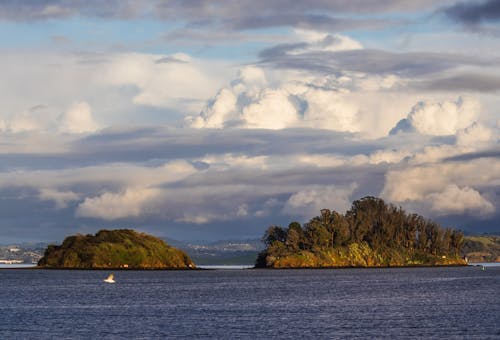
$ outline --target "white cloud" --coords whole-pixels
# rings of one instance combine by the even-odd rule
[[[193,118],[189,117],[187,120],[188,124],[195,128],[223,128],[227,122],[231,120],[235,116],[236,110],[237,97],[235,95],[230,89],[225,88],[221,89],[212,102],[207,105],[202,111],[199,116]]]
[[[318,167],[338,167],[346,164],[346,160],[338,155],[320,154],[302,154],[297,156],[295,161]]]
[[[304,113],[304,125],[312,127],[339,131],[356,132],[360,130],[358,113],[359,107],[353,102],[348,100],[341,94],[337,91],[333,90],[314,89],[310,89],[305,92],[301,98],[307,103],[307,108]]]
[[[282,202],[275,198],[271,198],[267,200],[266,200],[259,210],[258,210],[253,214],[257,217],[261,217],[270,215],[281,206],[282,206]]]
[[[225,62],[199,60],[184,54],[175,54],[169,57],[183,62],[156,62],[162,58],[157,55],[134,53],[118,54],[110,57],[111,62],[103,68],[103,71],[99,78],[100,82],[115,86],[134,86],[139,90],[132,100],[134,104],[165,108],[171,108],[188,112],[199,112],[205,100],[211,96],[213,89],[222,86],[221,78],[234,70]]]
[[[298,118],[296,109],[289,99],[289,94],[283,90],[264,89],[264,90],[254,97],[251,104],[243,108],[242,113],[242,118],[245,122],[247,127],[251,128],[280,129],[296,125]]]
[[[359,124],[360,118],[358,114],[359,108],[356,102],[349,99],[345,96],[346,91],[339,91],[329,83],[332,79],[311,79],[314,85],[294,79],[281,84],[277,88],[263,86],[267,84],[261,69],[247,67],[240,77],[232,82],[233,87],[221,89],[213,100],[209,101],[198,116],[187,116],[186,123],[190,126],[196,128],[222,128],[234,126],[244,128],[281,129],[296,127],[305,127],[327,129],[338,131],[356,132],[360,130]],[[318,88],[326,85],[325,89]]]
[[[333,51],[331,52],[362,49],[363,47],[359,42],[347,36],[325,32],[301,29],[294,29],[294,32],[298,41],[305,41],[310,43],[305,49],[297,49],[288,53],[293,54],[299,54],[308,51]]]
[[[324,186],[315,186],[308,189],[304,189],[297,192],[290,196],[284,207],[283,211],[288,215],[297,216],[310,217],[318,215],[321,209],[328,208],[342,213],[349,209],[351,202],[351,195],[358,185],[352,183],[350,187]]]
[[[487,215],[492,213],[496,210],[492,203],[487,200],[477,191],[469,187],[459,188],[457,185],[451,184],[446,186],[442,192],[429,194],[428,197],[431,203],[431,209],[441,215],[452,214],[462,214],[470,212],[471,214],[478,215]]]
[[[496,139],[493,131],[485,126],[478,123],[475,123],[465,129],[461,130],[457,132],[457,145],[464,146],[476,147],[490,144],[496,141]]]
[[[97,130],[98,126],[95,122],[92,115],[91,109],[88,103],[84,102],[75,102],[67,111],[60,116],[59,121],[60,123],[59,128],[61,132],[72,133],[82,133],[93,132]]]
[[[238,217],[244,217],[248,216],[249,212],[248,211],[249,208],[247,204],[243,204],[239,206],[236,215]]]
[[[153,202],[158,195],[158,190],[146,188],[128,188],[124,192],[116,193],[107,192],[97,197],[86,198],[78,207],[76,211],[76,217],[85,217],[98,218],[106,220],[113,220],[130,217],[136,217],[148,213],[147,208],[148,204]]]
[[[493,204],[485,199],[479,192],[488,191],[495,196],[494,192],[500,185],[500,162],[496,159],[481,158],[473,160],[442,163],[433,163],[409,167],[401,169],[387,171],[386,180],[381,196],[392,202],[414,202],[423,209],[430,206],[432,212],[439,215],[444,215],[450,213],[466,212],[472,215],[482,215],[493,212]]]
[[[372,76],[363,74],[317,75],[310,73],[284,70],[276,71],[251,66],[243,68],[236,79],[230,82],[231,86],[224,87],[211,99],[197,115],[188,115],[185,120],[187,126],[198,128],[259,128],[266,129],[307,128],[322,129],[345,132],[358,133],[365,138],[374,138],[385,136],[398,120],[402,118],[403,113],[408,111],[419,97],[413,93],[400,93],[397,85],[403,82],[400,78],[394,75],[380,76]]]
[[[67,207],[69,202],[77,201],[80,199],[79,195],[71,191],[60,191],[52,189],[46,188],[41,188],[39,194],[39,198],[44,201],[46,200],[55,202],[55,209],[63,209]]]
[[[229,154],[213,155],[208,155],[201,159],[202,162],[209,164],[211,169],[222,170],[233,168],[245,168],[265,170],[271,165],[270,162],[272,159],[268,156],[256,156],[254,157],[243,154],[237,154],[227,153]]]
[[[59,186],[76,186],[87,183],[101,186],[106,185],[110,187],[120,187],[124,188],[128,186],[137,187],[151,187],[178,181],[188,177],[198,171],[193,165],[186,161],[182,160],[174,160],[158,166],[151,167],[122,163],[109,163],[104,165],[72,168],[43,170],[23,170],[0,172],[0,188],[15,187],[46,188],[56,188]],[[43,177],[43,182],[39,180]]]
[[[213,220],[217,220],[216,216],[215,216],[211,214],[189,213],[185,213],[183,216],[175,220],[178,222],[193,224],[204,224],[208,223]],[[220,216],[219,219],[220,221]]]
[[[20,133],[47,130],[50,118],[48,120],[40,114],[36,112],[25,111],[20,113],[13,115],[4,123],[4,131],[15,133]]]
[[[477,100],[469,97],[460,97],[455,101],[428,102],[423,101],[416,104],[406,118],[406,122],[416,131],[423,134],[436,135],[454,135],[459,130],[467,128],[477,120],[480,110],[480,105]]]
[[[407,150],[380,150],[375,152],[369,156],[369,164],[391,163],[395,164],[399,163],[405,159],[410,157],[414,154]]]
[[[268,82],[264,71],[262,68],[252,65],[247,65],[249,66],[242,67],[239,71],[237,80],[231,85],[237,89],[239,85],[242,85],[245,89],[260,88],[267,86]]]
[[[4,81],[0,83],[0,97],[2,104],[0,115],[0,121],[4,121],[3,131],[12,132],[43,131],[59,131],[58,127],[59,123],[64,123],[63,132],[79,131],[77,119],[85,119],[81,114],[66,112],[71,105],[78,101],[92,104],[92,119],[81,122],[86,129],[94,128],[92,121],[98,122],[102,126],[110,126],[124,124],[153,124],[179,121],[179,113],[199,113],[208,99],[213,95],[213,89],[221,88],[237,69],[232,66],[232,61],[193,58],[184,54],[174,54],[166,57],[158,54],[132,53],[111,53],[110,54],[37,52],[8,51],[0,55]],[[31,112],[33,107],[46,107]],[[166,58],[167,62],[157,62]]]

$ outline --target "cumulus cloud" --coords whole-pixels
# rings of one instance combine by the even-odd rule
[[[393,87],[401,81],[397,76],[376,77],[356,74],[342,74],[314,75],[291,71],[277,72],[253,66],[245,69],[236,79],[231,82],[231,86],[225,87],[212,99],[208,102],[198,115],[191,115],[186,118],[186,126],[197,128],[255,128],[276,130],[291,128],[309,128],[354,133],[359,133],[362,137],[373,138],[387,135],[388,131],[417,100],[417,95],[410,93],[401,93]]]
[[[492,213],[496,210],[492,203],[487,200],[477,191],[469,187],[465,187],[461,188],[451,183],[450,185],[446,186],[442,192],[434,193],[428,195],[432,210],[437,212],[439,215],[454,214],[459,214],[470,213],[476,215],[487,215]]]
[[[295,45],[288,49],[287,53],[294,55],[295,54],[300,54],[305,52],[324,51],[332,51],[330,52],[341,51],[357,50],[363,48],[362,44],[350,37],[338,34],[331,34],[327,32],[323,32],[314,30],[299,29],[295,29],[294,32],[299,41],[305,41],[308,43]]]
[[[83,129],[87,132],[94,131],[96,127],[130,124],[155,124],[168,122],[174,125],[181,119],[181,114],[199,113],[207,99],[213,96],[213,89],[221,88],[234,73],[233,62],[215,59],[205,60],[178,53],[168,55],[137,53],[63,53],[42,51],[36,54],[20,51],[9,51],[0,55],[0,63],[4,65],[3,76],[9,82],[0,82],[0,93],[2,93],[2,110],[0,114],[0,120],[4,121],[3,131],[17,133],[21,132],[42,131],[73,133]],[[84,108],[85,104],[77,103],[86,103],[92,108]],[[46,85],[50,78],[50,86]],[[24,61],[21,66],[19,59]]]
[[[237,98],[233,92],[229,89],[223,87],[216,96],[208,105],[204,107],[202,111],[198,117],[189,117],[187,120],[191,127],[196,128],[223,128],[230,121],[235,118],[236,110]]]
[[[270,129],[274,130],[297,127],[317,128],[351,132],[359,131],[359,108],[357,104],[343,93],[334,88],[321,88],[311,83],[300,81],[294,79],[277,87],[270,87],[262,70],[252,66],[250,74],[247,67],[233,83],[231,87],[223,88],[204,108],[198,116],[188,116],[186,120],[187,125],[194,128],[221,128],[230,127]],[[316,79],[316,83],[321,81]]]
[[[143,214],[147,214],[147,205],[155,200],[158,194],[158,191],[154,189],[134,188],[130,188],[123,191],[125,192],[115,193],[106,192],[96,197],[86,198],[78,207],[76,211],[76,217],[83,217],[98,218],[106,220],[112,220],[121,219],[129,217],[137,217]]]
[[[44,110],[25,110],[25,111],[11,115],[10,117],[4,120],[0,124],[1,130],[6,131],[13,133],[22,133],[39,131],[46,130],[50,128],[52,118],[50,115],[46,116]]]
[[[490,144],[496,141],[495,135],[493,130],[481,124],[475,122],[467,128],[458,131],[457,135],[457,139],[456,144],[462,146],[473,146],[478,147]]]
[[[210,97],[212,89],[222,86],[220,78],[232,70],[226,62],[212,61],[205,61],[193,58],[186,54],[180,53],[174,54],[168,57],[168,62],[164,56],[160,58],[156,55],[136,53],[117,54],[110,57],[110,61],[102,67],[102,73],[98,77],[101,83],[116,86],[135,86],[138,91],[132,99],[133,104],[164,108],[171,108],[188,112],[199,111],[203,105],[203,101]]]
[[[65,112],[59,117],[59,123],[60,121],[59,129],[61,132],[70,133],[84,133],[93,132],[97,130],[98,126],[93,117],[89,104],[85,102],[76,102]]]
[[[460,97],[455,101],[431,102],[420,102],[413,107],[405,120],[399,122],[395,128],[390,132],[394,134],[400,131],[416,131],[423,134],[436,135],[453,135],[459,130],[469,127],[478,117],[480,110],[480,105],[477,100],[467,97]]]
[[[316,128],[320,128],[339,131],[356,132],[360,130],[358,113],[359,107],[353,102],[343,97],[343,95],[334,90],[313,89],[304,92],[303,99],[307,104],[307,108],[304,113],[304,125]]]
[[[459,213],[459,210],[474,215],[481,215],[493,212],[492,208],[493,204],[485,199],[479,192],[489,192],[493,197],[500,186],[500,161],[496,159],[479,158],[474,160],[458,162],[433,163],[408,167],[403,169],[387,171],[386,180],[381,195],[391,201],[396,202],[414,202],[424,209],[430,205],[432,211],[440,215],[444,215],[448,213]]]
[[[296,125],[297,119],[297,110],[289,99],[288,93],[282,90],[266,89],[254,96],[252,103],[244,107],[242,111],[242,117],[246,127],[251,128],[282,129]]]
[[[343,213],[350,207],[352,194],[357,187],[357,185],[353,183],[348,187],[340,187],[329,185],[312,187],[312,188],[301,190],[291,195],[284,206],[283,211],[287,214],[294,216],[310,217],[318,215],[320,210],[326,208],[335,210]]]

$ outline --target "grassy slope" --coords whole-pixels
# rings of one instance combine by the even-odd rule
[[[469,262],[500,262],[500,236],[466,236],[465,239],[464,245],[462,250],[462,254],[468,257]]]
[[[67,237],[60,246],[48,246],[44,256],[39,262],[39,266],[47,268],[80,268],[84,269],[111,268],[147,269],[160,268],[186,268],[195,266],[190,258],[183,252],[166,244],[163,240],[143,233],[138,233],[132,230],[123,229],[119,230],[102,230],[95,235],[78,235]]]
[[[267,263],[266,267],[277,268],[310,268],[333,267],[390,267],[413,266],[444,265],[466,265],[465,261],[459,256],[451,256],[433,255],[428,253],[416,251],[410,251],[403,249],[385,249],[382,253],[376,252],[365,243],[353,243],[345,247],[339,247],[329,250],[307,251],[303,250],[292,254],[284,254],[284,256],[276,257],[268,256],[266,259]]]

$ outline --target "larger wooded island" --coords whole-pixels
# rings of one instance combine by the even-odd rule
[[[451,229],[443,229],[439,225],[416,214],[408,214],[400,208],[387,204],[381,199],[373,197],[366,197],[354,202],[345,215],[326,209],[321,210],[321,215],[313,218],[302,227],[298,222],[293,222],[286,228],[270,226],[263,237],[266,249],[260,253],[256,262],[256,267],[267,268],[313,268],[336,267],[369,267],[466,265],[466,261],[460,257],[460,252],[464,239],[462,232]]]
[[[37,266],[44,268],[78,269],[186,269],[195,267],[189,256],[182,251],[170,246],[160,239],[144,233],[139,233],[129,229],[121,229],[117,230],[102,230],[94,235],[76,235],[67,237],[61,245],[49,245]]]

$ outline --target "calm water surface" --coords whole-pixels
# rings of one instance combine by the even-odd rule
[[[462,267],[456,268],[347,269],[341,270],[233,270],[181,271],[121,271],[115,273],[116,284],[102,283],[108,272],[99,271],[0,270],[0,339],[86,338],[217,338],[221,339],[250,338],[258,339],[279,338],[427,338],[500,339],[500,267]]]

